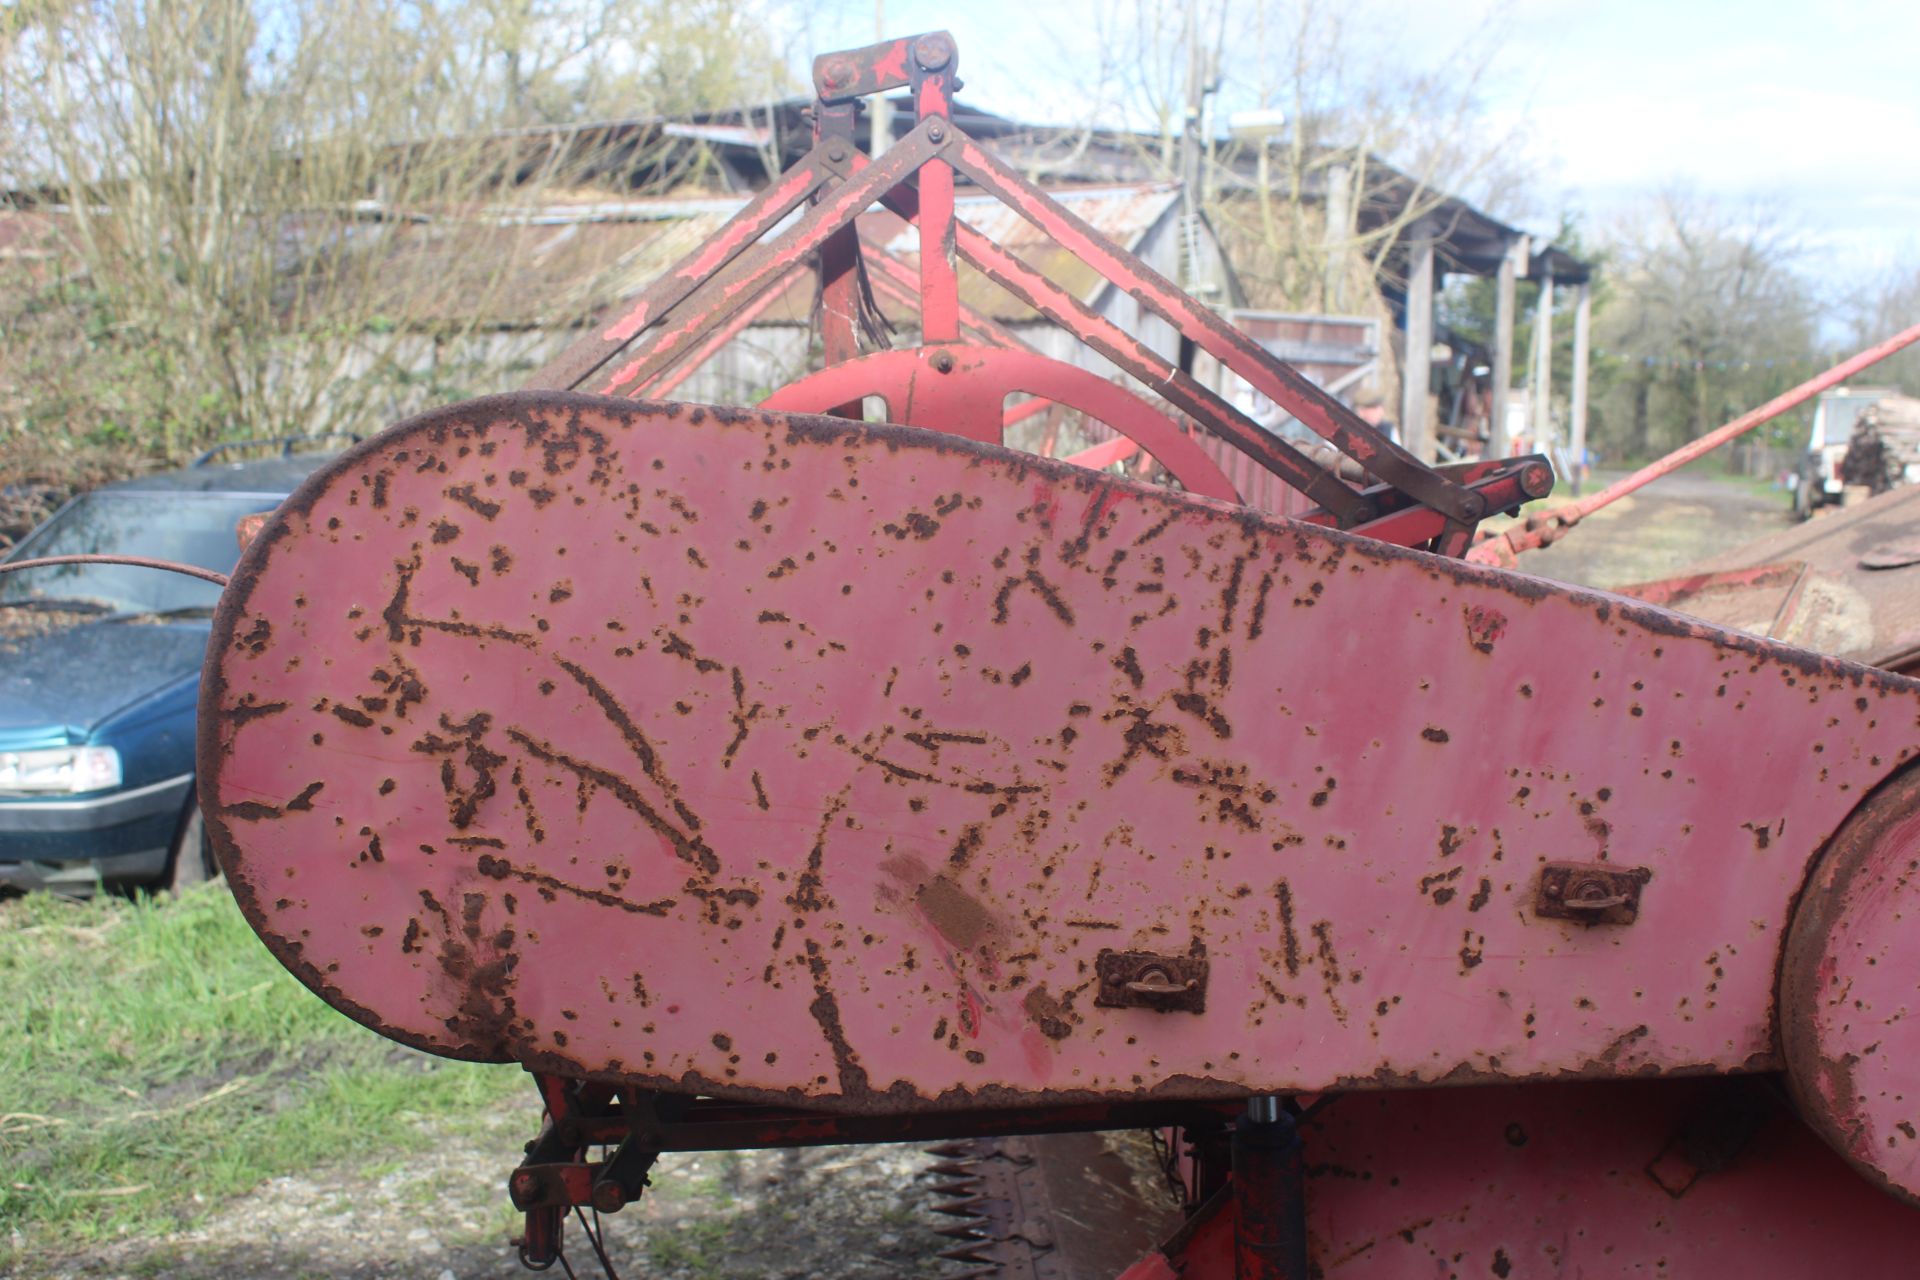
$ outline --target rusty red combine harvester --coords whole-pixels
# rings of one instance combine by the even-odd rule
[[[267,946],[324,1001],[399,1043],[454,1058],[523,1064],[539,1083],[546,1119],[510,1180],[529,1267],[561,1261],[566,1218],[636,1200],[663,1152],[898,1140],[940,1144],[953,1256],[974,1276],[1090,1274],[1047,1239],[1043,1196],[1014,1204],[1023,1136],[1146,1127],[1167,1133],[1187,1207],[1177,1231],[1104,1274],[1146,1277],[1895,1275],[1920,1254],[1920,1022],[1909,911],[1920,905],[1920,683],[1462,559],[1482,519],[1548,491],[1541,458],[1430,469],[1024,180],[953,123],[956,47],[943,32],[820,59],[813,149],[731,223],[517,393],[455,405],[397,425],[316,474],[250,544],[220,606],[202,688],[200,778],[209,829],[235,895]],[[955,216],[955,175],[1002,201],[1325,439],[1342,458],[1298,451]],[[747,410],[660,399],[752,317],[758,299],[817,269],[826,365]],[[918,296],[923,345],[861,352],[865,275],[854,218],[878,202],[919,228]],[[1158,486],[1002,447],[1011,395],[1085,412],[1157,462]],[[957,259],[1077,336],[1151,394],[1037,355],[960,304]],[[854,148],[858,98],[909,86],[918,123],[877,161]],[[1247,505],[1219,441],[1314,505],[1284,520]]]

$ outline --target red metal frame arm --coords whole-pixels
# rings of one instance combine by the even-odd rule
[[[807,270],[807,263],[795,263],[749,304],[734,314],[732,318],[711,333],[679,362],[650,381],[635,387],[631,393],[636,398],[660,399],[670,394],[755,321],[793,286]]]
[[[613,309],[618,317],[595,319],[590,332],[536,372],[523,386],[530,390],[576,388],[713,275],[730,263],[813,195],[832,175],[822,152],[810,153],[746,205],[711,238],[686,255],[637,296]]]
[[[1485,514],[1479,497],[1447,481],[1361,419],[1358,415],[1105,237],[963,134],[965,139],[953,161],[955,168],[1018,212],[1106,278],[1133,295],[1264,394],[1380,478],[1455,519],[1470,522]]]
[[[921,209],[919,263],[923,343],[950,342],[959,339],[958,288],[955,260],[954,168],[946,160],[934,159],[923,166],[916,177]],[[944,140],[950,127],[951,103],[948,92],[955,56],[950,43],[922,51],[916,41],[916,52],[922,70],[916,71],[915,102],[917,117],[926,122],[936,140]]]
[[[910,83],[914,57],[917,51],[924,57],[942,47],[950,51],[956,47],[952,38],[945,30],[905,37],[857,49],[824,54],[816,58],[813,65],[813,81],[816,92],[822,102],[840,102],[904,87]]]
[[[830,366],[859,356],[860,269],[861,249],[856,222],[851,222],[829,235],[821,245],[818,258],[819,304],[818,324],[824,362]],[[839,155],[853,152],[857,104],[852,101],[832,103],[821,101],[814,110],[815,145],[840,141]],[[861,403],[855,401],[832,407],[833,415],[858,420],[863,416]],[[826,198],[828,187],[815,194],[816,203]]]
[[[1014,296],[1073,334],[1148,387],[1158,391],[1207,430],[1225,440],[1336,515],[1344,527],[1373,517],[1373,509],[1341,481],[1225,402],[1173,364],[963,222],[955,222],[956,242],[960,256]],[[900,216],[917,225],[920,214],[917,194],[901,187],[886,195],[885,204]]]
[[[918,313],[919,299],[917,282],[911,269],[892,254],[882,249],[867,255],[872,282],[877,289]],[[1038,352],[1036,348],[1004,325],[962,303],[956,307],[962,328],[973,332],[992,345]]]
[[[839,186],[774,243],[755,247],[742,274],[718,297],[674,328],[663,328],[652,349],[611,374],[592,391],[606,395],[625,395],[634,384],[643,382],[677,359],[682,349],[729,318],[796,262],[804,259],[884,193],[916,170],[944,145],[930,140],[926,122],[900,140],[881,160],[865,167],[857,178]]]
[[[1692,461],[1732,439],[1776,417],[1920,339],[1920,322],[1875,346],[1861,352],[1728,423],[1704,435],[1592,495],[1542,515],[1525,527],[1493,534],[1472,549],[1467,558],[1479,563],[1511,565],[1517,553],[1551,544],[1584,517]]]

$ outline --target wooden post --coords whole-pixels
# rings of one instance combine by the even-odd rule
[[[1328,168],[1326,176],[1325,226],[1323,230],[1323,254],[1322,308],[1325,313],[1334,314],[1340,310],[1349,248],[1351,213],[1350,198],[1351,171],[1345,163],[1336,163]],[[1263,140],[1262,163],[1265,164],[1265,144]]]
[[[1510,450],[1507,423],[1512,377],[1513,337],[1515,314],[1516,277],[1525,261],[1528,239],[1520,234],[1509,244],[1499,266],[1496,281],[1496,309],[1491,384],[1489,438],[1486,451],[1489,458],[1505,457]]]
[[[871,97],[869,111],[869,156],[877,161],[892,144],[891,105],[884,92]],[[885,0],[875,0],[875,42],[884,42],[887,38],[885,8]]]
[[[1433,425],[1427,416],[1433,336],[1434,264],[1434,240],[1428,227],[1417,227],[1409,246],[1410,269],[1405,310],[1405,348],[1402,375],[1401,444],[1418,458],[1429,463],[1435,460]]]
[[[1535,451],[1551,453],[1552,427],[1550,413],[1552,377],[1552,325],[1554,278],[1549,265],[1541,276],[1536,313],[1534,340],[1535,344],[1531,396],[1533,447]]]
[[[1589,282],[1582,282],[1577,288],[1572,363],[1569,454],[1578,484],[1585,455],[1588,408],[1588,386],[1590,347],[1591,287]]]

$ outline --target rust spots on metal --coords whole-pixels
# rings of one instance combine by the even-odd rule
[[[827,1041],[837,1068],[841,1092],[848,1098],[861,1098],[870,1092],[867,1073],[862,1066],[845,1033],[837,1000],[831,987],[828,962],[819,944],[814,939],[806,939],[804,945],[807,964],[815,992],[809,1011]]]
[[[1176,707],[1206,724],[1217,738],[1224,740],[1232,738],[1232,726],[1204,694],[1190,691],[1173,695],[1172,700]]]
[[[1495,607],[1480,605],[1466,605],[1462,609],[1469,645],[1475,650],[1484,654],[1492,654],[1496,644],[1505,633],[1508,623],[1506,615]]]
[[[1332,921],[1322,920],[1313,924],[1310,929],[1317,943],[1315,957],[1320,969],[1323,988],[1329,1007],[1339,1022],[1346,1024],[1347,1014],[1338,994],[1343,978],[1334,941]]]
[[[688,643],[676,633],[669,631],[662,647],[663,653],[691,662],[699,673],[704,674],[723,669],[723,663],[696,654]]]
[[[834,819],[844,807],[844,800],[837,798],[828,805],[822,816],[809,852],[804,869],[796,881],[795,888],[785,901],[797,912],[808,913],[818,912],[830,906],[832,900],[822,893],[822,882],[827,834]]]
[[[495,880],[516,879],[552,893],[560,893],[632,914],[665,917],[676,904],[676,899],[668,898],[646,903],[636,902],[611,893],[587,888],[562,880],[547,873],[516,867],[507,859],[489,854],[481,854],[475,863],[476,869],[482,876]]]
[[[1447,730],[1436,726],[1428,726],[1423,728],[1420,735],[1422,739],[1431,743],[1444,745],[1450,741],[1450,735]]]
[[[1074,1028],[1070,1009],[1067,1004],[1051,995],[1044,985],[1031,989],[1021,1004],[1024,1010],[1045,1037],[1054,1040],[1064,1040],[1072,1034]]]
[[[445,492],[448,498],[473,511],[491,522],[499,513],[501,506],[499,502],[479,497],[475,485],[469,483],[448,487]]]
[[[261,703],[255,694],[249,693],[226,712],[227,719],[237,727],[254,720],[284,712],[290,705],[285,699]]]
[[[1034,568],[1029,568],[1023,576],[1006,578],[993,600],[994,622],[1004,624],[1009,620],[1012,595],[1022,587],[1029,587],[1041,600],[1050,612],[1064,624],[1070,627],[1074,625],[1074,615],[1059,590]]]
[[[936,535],[941,527],[940,521],[919,511],[909,511],[898,524],[889,522],[882,526],[882,532],[898,541],[906,541],[909,537],[922,541],[930,539]]]
[[[257,656],[264,652],[271,642],[272,634],[272,625],[266,618],[255,618],[249,630],[235,641],[236,646]]]
[[[1275,893],[1282,931],[1283,949],[1283,961],[1289,977],[1297,977],[1300,969],[1301,958],[1299,938],[1296,932],[1293,897],[1289,882],[1283,878],[1276,883]]]
[[[677,855],[709,875],[717,875],[720,869],[719,860],[703,839],[664,818],[627,779],[608,770],[573,757],[517,728],[509,727],[507,735],[525,751],[546,763],[558,766],[584,780],[604,788],[671,845]],[[676,812],[685,820],[687,813],[676,803]]]

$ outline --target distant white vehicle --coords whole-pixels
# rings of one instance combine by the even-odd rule
[[[1821,394],[1817,401],[1809,441],[1796,472],[1790,477],[1795,513],[1804,520],[1821,506],[1840,504],[1843,494],[1842,463],[1847,451],[1850,434],[1862,411],[1883,398],[1897,394],[1897,388],[1845,386]]]

